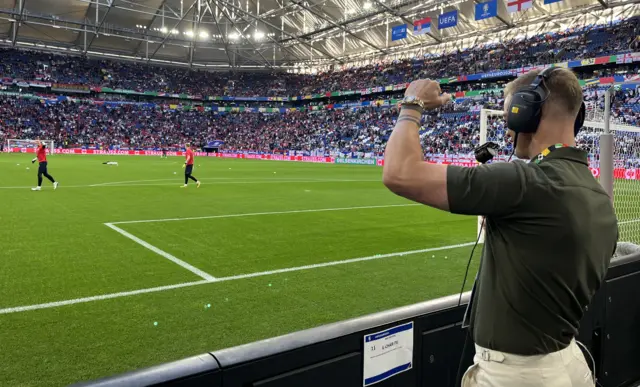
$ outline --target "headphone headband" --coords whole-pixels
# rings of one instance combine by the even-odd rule
[[[558,67],[553,67],[549,66],[551,67],[547,67],[537,75],[533,82],[531,83],[530,88],[535,88],[539,87],[542,83],[544,81],[548,80],[552,72],[553,73],[557,68]]]

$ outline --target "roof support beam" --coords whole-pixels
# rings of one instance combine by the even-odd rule
[[[169,31],[176,29],[198,2],[200,0],[195,0],[183,15],[182,17]],[[147,58],[147,61],[149,61],[155,57],[155,56],[159,50],[164,44],[170,35],[170,33],[165,35],[163,39],[158,45],[151,56]]]
[[[595,11],[599,11],[599,5],[593,5],[583,8],[576,8],[563,13],[563,14],[550,15],[542,17],[538,17],[527,20],[522,24],[517,26],[518,29],[532,25],[551,21],[555,22],[558,17],[562,17],[562,20],[569,19],[576,16],[584,16],[585,12]],[[487,35],[499,33],[505,31],[513,29],[502,25],[475,31],[466,32],[443,40],[443,42],[450,42],[479,35]],[[389,54],[401,53],[416,48],[419,44],[411,44],[406,46],[400,46]],[[373,52],[367,52],[351,56],[348,60],[359,60],[355,58],[365,58],[373,54]],[[426,47],[436,46],[439,43],[428,43],[423,46]],[[615,4],[614,8],[624,6],[623,4],[619,5]],[[640,2],[640,0],[634,0],[634,3]]]
[[[259,21],[272,28],[294,39],[303,45],[306,46],[312,50],[318,52],[336,62],[342,63],[341,60],[322,49],[314,47],[313,45],[306,41],[265,20],[252,14],[233,4],[228,2],[227,0],[216,0],[217,3],[221,3],[234,10],[248,16],[250,18]],[[278,41],[273,40],[276,44],[280,45],[284,50],[287,47],[282,45],[277,42]],[[294,53],[292,54],[297,57],[299,56]]]
[[[373,44],[367,40],[360,37],[347,28],[343,24],[339,24],[327,17],[307,6],[302,2],[298,2],[295,0],[290,0],[290,2],[296,4],[321,19],[326,21],[335,27],[340,29],[356,39],[364,43],[368,46],[374,49],[383,54],[387,54],[387,51]]]
[[[96,37],[98,36],[100,28],[101,28],[114,4],[117,0],[107,0],[109,1],[107,10],[106,11],[97,27],[96,27],[93,35],[88,45],[86,45],[85,49],[85,53],[89,50]],[[96,17],[98,14],[98,6],[96,3]]]
[[[551,17],[550,13],[542,7],[537,4],[534,2],[533,4],[535,9],[536,9],[548,17]],[[561,25],[552,18],[551,18],[550,22],[554,23],[556,26],[561,27]]]
[[[269,60],[265,58],[257,47],[248,39],[244,37],[243,32],[237,26],[230,16],[226,8],[222,7],[218,7],[224,17],[229,21],[240,37],[250,45],[261,58],[265,63],[267,67],[271,68],[272,66]],[[206,0],[209,2],[212,0]]]
[[[214,19],[216,27],[224,45],[225,54],[227,55],[229,67],[233,66],[232,65],[232,59],[229,50],[229,43],[225,34],[220,26],[218,18],[214,13],[213,10],[216,7],[218,7],[218,13],[220,10],[217,4],[212,7],[211,0],[207,0],[207,4]]]
[[[202,5],[202,0],[197,0],[197,12],[193,12],[192,29],[193,34],[191,40],[189,43],[189,68],[192,69],[193,60],[193,56],[195,48],[195,45],[199,36],[199,26],[202,15],[203,10]]]
[[[30,15],[30,20],[23,21],[24,25],[35,29],[34,26],[51,27],[53,19],[49,17],[34,15]],[[84,33],[85,28],[87,29],[96,27],[89,21],[82,22],[74,21],[63,21],[65,30],[74,31],[80,33]],[[146,60],[150,59],[149,57],[148,44],[153,42],[138,36],[138,34],[128,35],[118,35],[114,34],[109,36],[125,39],[129,39],[137,41],[141,43],[146,43]],[[60,47],[64,47],[69,43],[57,41],[54,37],[50,36],[43,30],[37,29],[38,32],[47,36],[52,41],[59,43]],[[234,52],[234,54],[260,66],[263,66],[263,64],[247,56],[243,55],[239,52]],[[14,10],[8,11],[0,10],[0,15],[6,15],[16,19],[18,13]],[[167,43],[169,44],[182,47],[188,42],[184,40],[180,40],[180,43]],[[183,62],[175,61],[181,65],[187,66],[188,62]],[[123,55],[131,55],[130,53],[118,52]],[[128,32],[126,31],[121,31],[114,29],[119,32]],[[27,41],[34,42],[34,40],[24,40]],[[81,47],[76,45],[71,44],[75,47]],[[78,26],[76,27],[72,27],[68,25]],[[35,20],[43,20],[41,22]]]
[[[164,7],[167,1],[168,0],[163,0],[162,2],[156,11],[155,14],[151,20],[147,25],[145,29],[144,34],[145,39],[147,42],[147,49],[148,47],[148,32],[151,27],[155,21],[156,19],[161,13],[162,8]],[[140,41],[134,52],[134,56],[137,56],[143,42],[144,41]]]
[[[25,4],[27,0],[17,0],[17,1],[19,5],[19,15],[17,19],[13,23],[13,27],[12,46],[14,46],[15,47],[19,30],[20,27],[22,23],[22,20],[24,12]]]
[[[598,1],[602,6],[605,9],[609,7],[608,0],[598,0]]]
[[[164,8],[169,10],[176,18],[180,18],[181,16],[174,10],[168,5],[164,4],[166,3],[166,0],[163,0],[162,6],[157,9],[159,9],[163,7],[164,5]]]
[[[379,6],[380,6],[393,16],[401,18],[404,22],[410,24],[408,25],[413,25],[413,21],[410,20],[406,17],[402,15],[379,0],[374,0],[375,3]],[[426,34],[437,42],[441,42],[441,39],[440,39],[435,36],[430,32]]]
[[[341,23],[345,27],[364,20],[377,20],[375,17],[383,13],[391,13],[386,9],[388,8],[393,11],[392,15],[398,18],[400,18],[412,25],[413,23],[405,16],[416,11],[417,8],[421,8],[421,11],[428,12],[432,12],[436,10],[441,6],[446,6],[451,0],[439,0],[428,2],[428,4],[419,4],[404,11],[397,11],[404,7],[415,3],[415,0],[410,0],[400,3],[396,3],[391,6],[383,7],[370,13],[362,14]],[[301,36],[308,38],[312,37],[320,33],[326,33],[323,38],[327,39],[339,36],[340,28],[334,26],[322,28]],[[337,28],[337,34],[333,33]],[[438,39],[436,42],[440,41],[437,37],[433,39]]]

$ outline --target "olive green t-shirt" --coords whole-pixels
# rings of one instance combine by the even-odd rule
[[[577,333],[584,310],[603,281],[618,238],[617,220],[610,199],[589,170],[586,152],[568,147],[554,150],[540,162],[525,162],[497,163],[470,168],[449,166],[447,173],[448,200],[451,213],[486,216],[486,233],[483,254],[477,279],[475,296],[471,307],[470,324],[474,341],[483,347],[508,353],[523,355],[545,354],[566,348]]]

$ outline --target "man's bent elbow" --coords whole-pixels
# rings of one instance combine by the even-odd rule
[[[387,175],[388,174],[384,174],[383,177],[382,181],[386,188],[394,192],[394,190],[397,186],[397,184],[398,184],[396,179]]]
[[[384,169],[383,174],[383,183],[387,189],[399,195],[404,196],[403,193],[406,192],[408,183],[407,179],[402,178],[398,173]]]

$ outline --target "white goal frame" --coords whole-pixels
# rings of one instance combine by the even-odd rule
[[[486,109],[482,108],[480,114],[480,140],[479,144],[481,145],[487,143],[488,131],[488,123],[490,117],[503,117],[504,111],[500,110]],[[483,228],[484,220],[482,216],[478,216],[477,223],[477,236],[479,243],[484,243],[485,238],[485,234]]]
[[[22,153],[22,149],[35,148],[37,140],[25,139],[7,139],[5,144],[6,148],[6,152],[11,153],[13,148],[20,148]],[[54,155],[55,144],[53,140],[39,140],[40,142],[45,144],[47,148],[47,155]],[[12,143],[21,145],[26,143],[27,144],[32,144],[32,146],[28,147],[12,145]]]

